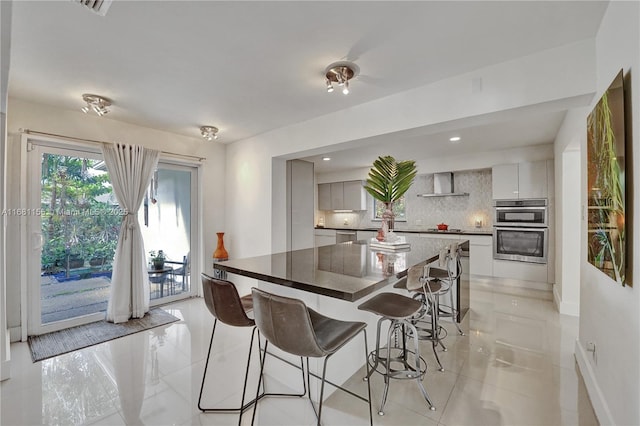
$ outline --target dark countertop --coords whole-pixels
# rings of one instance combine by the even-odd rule
[[[409,251],[397,252],[381,252],[369,247],[369,242],[364,240],[241,259],[234,259],[214,264],[214,268],[233,273],[284,286],[353,302],[405,276],[409,268],[419,264],[436,260],[441,249],[450,244],[451,239],[422,238],[415,236],[407,236],[406,240],[412,245]]]
[[[395,229],[394,233],[425,234],[433,234],[456,235],[456,234],[463,235],[492,236],[493,232],[492,229],[486,228],[481,228],[479,229],[463,229],[459,231],[442,231],[426,229],[412,229],[408,230],[400,229]],[[334,227],[319,227],[317,226],[313,229],[324,229],[342,231],[372,231],[377,232],[379,228],[356,228],[340,227],[342,228]]]

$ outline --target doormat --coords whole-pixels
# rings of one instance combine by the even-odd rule
[[[179,319],[159,308],[147,312],[143,318],[130,320],[125,323],[116,324],[105,321],[95,322],[41,335],[27,337],[33,362],[39,361],[77,350],[156,327],[178,321]]]

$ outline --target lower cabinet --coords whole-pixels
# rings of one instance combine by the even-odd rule
[[[318,247],[336,244],[336,231],[331,229],[315,229],[314,232],[315,246]]]
[[[548,268],[547,264],[542,264],[495,259],[493,262],[493,276],[501,278],[506,278],[543,283],[548,283]]]
[[[469,273],[472,275],[493,276],[493,237],[489,235],[485,236],[468,236],[470,244]]]
[[[357,233],[357,240],[369,240],[372,238],[376,237],[377,233],[376,231],[364,231],[358,230]]]

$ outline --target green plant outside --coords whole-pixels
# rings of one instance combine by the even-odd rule
[[[42,273],[56,273],[63,270],[69,275],[69,259],[82,259],[84,264],[92,259],[101,259],[100,266],[107,267],[111,265],[117,244],[118,235],[122,218],[116,205],[97,200],[100,196],[111,193],[108,174],[93,174],[88,171],[99,161],[74,157],[51,154],[44,154],[42,161],[41,198],[41,226],[44,243],[41,258]]]

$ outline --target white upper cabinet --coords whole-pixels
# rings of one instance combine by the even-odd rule
[[[331,184],[318,184],[318,210],[331,210]]]
[[[344,209],[351,210],[367,210],[366,199],[366,192],[364,189],[362,181],[348,181],[344,182],[343,193],[343,201]]]
[[[540,161],[512,164],[497,165],[492,168],[492,179],[493,199],[515,199],[548,198],[547,160]]]
[[[547,198],[548,194],[547,187],[547,160],[523,163],[518,164],[519,198],[525,199],[536,198]]]
[[[518,199],[518,164],[505,164],[503,165],[497,165],[492,168],[492,181],[493,199]]]
[[[346,182],[340,182],[321,184],[318,185],[318,210],[366,210],[366,192],[364,189],[362,181],[348,181]]]
[[[344,189],[343,182],[339,182],[330,184],[331,190],[331,210],[339,210],[344,209]]]

